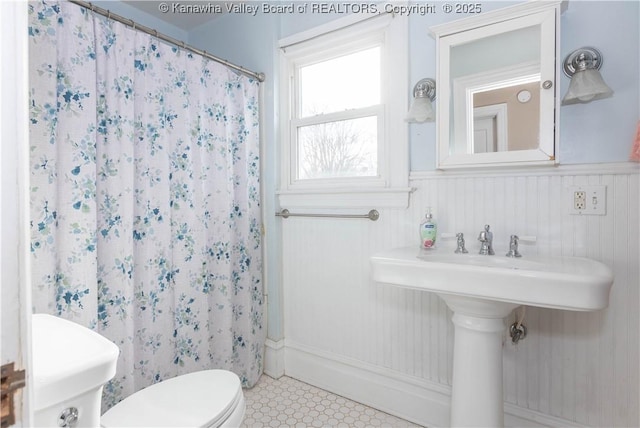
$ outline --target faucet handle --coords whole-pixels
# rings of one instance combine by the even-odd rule
[[[506,255],[508,257],[521,257],[521,255],[518,250],[518,246],[519,238],[517,235],[511,235],[510,239],[509,250]]]
[[[458,233],[456,234],[457,242],[457,247],[454,253],[459,254],[464,254],[468,253],[468,251],[465,247],[464,233]]]
[[[535,236],[518,236],[518,241],[521,242],[536,243],[537,241],[537,237]]]

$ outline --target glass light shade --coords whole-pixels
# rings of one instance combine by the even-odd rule
[[[407,115],[404,121],[411,122],[416,122],[420,123],[424,122],[431,121],[435,118],[434,110],[431,101],[429,97],[415,97],[413,102]]]
[[[577,70],[572,77],[568,91],[562,101],[562,105],[566,105],[589,102],[595,100],[609,97],[613,95],[613,90],[607,86],[602,77],[597,69]]]

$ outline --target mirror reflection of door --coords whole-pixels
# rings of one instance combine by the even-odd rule
[[[474,129],[473,138],[474,146],[473,153],[479,153],[494,152],[497,150],[495,138],[495,118],[474,118]]]
[[[531,150],[538,147],[539,137],[540,81],[533,82],[473,93],[474,134],[473,153],[478,153],[502,151]],[[484,143],[475,141],[476,138],[486,138],[482,133],[476,133],[476,129],[484,129],[488,125],[481,120],[491,117],[495,118],[493,139],[483,151]]]
[[[487,153],[508,150],[508,131],[507,127],[508,121],[508,109],[506,103],[497,104],[474,108],[473,133],[473,153]]]

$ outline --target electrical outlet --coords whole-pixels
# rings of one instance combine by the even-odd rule
[[[586,192],[582,190],[578,190],[573,193],[574,206],[574,210],[581,211],[586,209]]]
[[[569,207],[569,213],[573,215],[606,215],[606,186],[600,185],[596,185],[590,186],[586,185],[584,186],[572,186],[567,188],[567,198],[570,202]]]

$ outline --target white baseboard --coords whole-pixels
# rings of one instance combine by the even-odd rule
[[[567,420],[517,406],[506,402],[504,406],[505,416],[505,426],[508,427],[536,428],[543,427],[585,427],[583,425]]]
[[[304,345],[294,344],[287,341],[285,348],[285,371],[286,375],[366,405],[421,425],[430,427],[449,426],[450,388],[401,374],[390,370],[305,347]]]
[[[280,341],[276,344],[285,343],[279,352],[284,354],[284,371],[286,375],[382,411],[426,427],[449,427],[451,390],[449,386],[413,377],[391,370],[308,347],[288,341]],[[583,426],[570,421],[523,408],[509,403],[505,403],[505,427],[578,427]]]
[[[264,373],[276,380],[285,374],[285,357],[284,338],[276,342],[270,339],[266,339],[265,345],[264,366]]]

